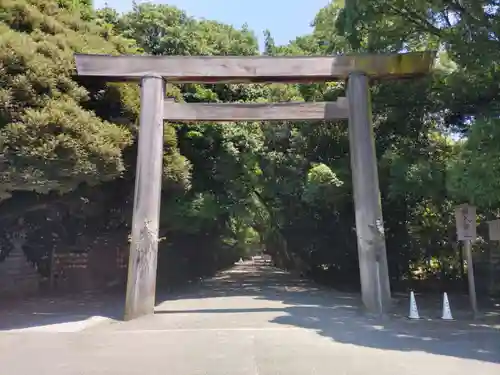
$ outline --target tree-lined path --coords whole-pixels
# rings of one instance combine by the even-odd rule
[[[417,322],[395,317],[382,320],[364,315],[359,311],[360,302],[355,296],[321,288],[287,273],[270,267],[246,263],[237,266],[176,295],[170,294],[159,296],[155,315],[127,322],[118,321],[104,322],[74,333],[48,332],[34,332],[0,333],[0,355],[5,373],[14,374],[32,373],[57,375],[90,374],[122,375],[143,373],[152,374],[213,375],[330,374],[416,374],[429,373],[457,375],[475,373],[486,375],[500,373],[500,332],[492,325],[474,325],[464,322],[421,321]]]

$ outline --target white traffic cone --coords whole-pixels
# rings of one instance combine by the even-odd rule
[[[444,292],[443,299],[442,315],[441,319],[444,320],[453,320],[453,316],[452,315],[450,306],[447,294],[448,293]]]
[[[420,319],[420,318],[416,302],[415,298],[414,293],[415,292],[411,291],[410,298],[410,302],[409,319]]]

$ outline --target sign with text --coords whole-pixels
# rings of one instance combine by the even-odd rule
[[[455,211],[456,222],[457,230],[457,236],[459,241],[469,240],[473,241],[476,240],[476,207],[469,205],[465,204],[457,207]]]
[[[492,240],[496,240],[496,241],[500,240],[500,220],[496,219],[498,220],[489,221],[488,223],[489,235],[489,239]]]

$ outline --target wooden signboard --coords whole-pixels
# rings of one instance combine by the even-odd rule
[[[488,223],[489,235],[489,239],[497,241],[500,240],[500,220],[496,219],[498,220],[489,221]]]
[[[466,204],[457,207],[455,211],[456,222],[457,230],[457,234],[458,240],[463,241],[469,240],[474,241],[476,240],[476,207]]]

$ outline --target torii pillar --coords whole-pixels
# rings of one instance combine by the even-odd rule
[[[362,72],[353,72],[348,76],[347,92],[349,107],[349,135],[354,204],[360,274],[363,305],[371,312],[386,313],[391,303],[391,296],[384,231],[374,135],[372,123],[371,102],[368,76]]]

